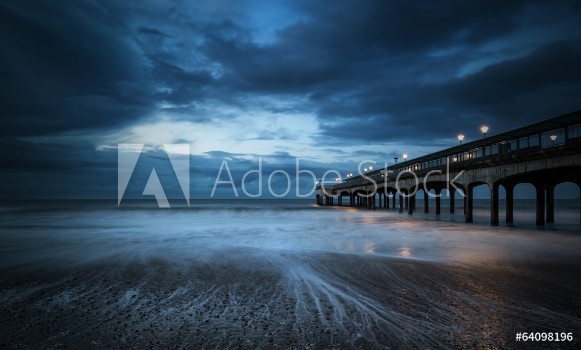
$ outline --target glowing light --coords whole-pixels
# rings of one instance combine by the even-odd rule
[[[480,128],[480,129],[483,134],[486,134],[488,132],[489,128],[488,126],[484,125]]]

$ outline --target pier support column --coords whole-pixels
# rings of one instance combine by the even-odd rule
[[[404,200],[405,209],[408,209],[409,205],[409,195],[408,197],[407,192],[405,197]]]
[[[454,214],[455,212],[455,193],[456,191],[454,187],[450,187],[448,190],[449,192],[450,202],[449,207],[450,205],[450,214]]]
[[[416,194],[412,194],[414,195],[409,196],[409,203],[408,214],[412,216],[415,208],[415,200]]]
[[[386,201],[387,193],[383,192],[385,193],[382,193],[382,197],[380,197],[380,199],[381,207],[384,208],[386,207]]]
[[[504,185],[506,193],[506,223],[513,223],[513,219],[514,197],[514,184],[508,184]]]
[[[386,201],[387,193],[382,193],[382,197],[380,199],[381,204],[380,207],[385,208],[386,204]]]
[[[376,209],[376,194],[373,194],[371,198],[372,200],[371,207],[374,209]]]
[[[469,185],[468,184],[465,196],[465,222],[468,223],[472,223],[473,221],[473,186]]]
[[[436,215],[440,215],[441,213],[441,188],[437,188],[435,189],[436,197]]]
[[[538,184],[534,184],[536,191],[536,225],[541,226],[545,225],[545,187],[543,184],[537,183]]]
[[[495,225],[495,226],[499,224],[499,184],[496,183],[492,185],[491,190],[491,225]]]
[[[554,188],[555,188],[554,184],[550,184],[546,185],[546,222],[549,223],[554,223]]]
[[[381,208],[382,206],[382,193],[380,192],[378,192],[378,208]]]
[[[580,208],[580,226],[581,224],[581,195],[579,196],[580,200],[580,204],[579,202],[580,206],[579,206]],[[576,183],[580,189],[580,193],[581,191],[581,181],[577,182]]]
[[[429,196],[428,192],[424,189],[424,213],[429,213]]]
[[[399,213],[403,213],[403,208],[404,210],[403,206],[404,208],[403,202],[404,200],[403,195],[400,191],[399,196]]]
[[[396,197],[397,192],[395,191],[394,190],[392,197],[392,205],[395,210],[397,208],[396,203],[396,199],[397,195]]]
[[[387,196],[387,191],[383,193],[383,207],[385,208],[389,208],[389,198]]]

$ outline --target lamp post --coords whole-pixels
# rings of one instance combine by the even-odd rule
[[[552,146],[554,147],[555,146],[555,142],[557,138],[557,135],[553,134],[554,135],[550,135],[550,138],[552,142]]]
[[[459,134],[457,137],[459,141],[460,145],[461,145],[463,141],[465,136],[463,134]]]
[[[483,158],[485,157],[486,153],[485,154],[486,145],[485,141],[486,135],[489,129],[489,127],[485,125],[483,125],[480,129],[483,135],[483,152],[482,154]]]
[[[405,163],[406,160],[407,162],[408,155],[404,153],[402,157],[403,157]]]
[[[395,162],[397,165],[398,158],[399,157],[394,157]]]

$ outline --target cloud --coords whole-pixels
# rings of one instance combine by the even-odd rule
[[[1,4],[0,35],[3,63],[0,73],[2,80],[0,87],[0,106],[3,117],[0,121],[0,136],[26,136],[53,133],[75,129],[107,127],[127,123],[147,114],[151,104],[148,100],[149,92],[143,77],[144,62],[137,47],[125,30],[123,24],[104,7],[85,1],[70,3],[66,5],[48,1],[8,1]]]
[[[476,73],[440,84],[421,85],[413,84],[389,91],[391,86],[381,86],[352,98],[360,103],[354,103],[350,100],[334,101],[322,107],[318,116],[325,120],[322,124],[322,135],[342,139],[381,141],[401,141],[427,143],[446,135],[452,137],[459,132],[477,134],[478,126],[483,123],[492,124],[496,133],[577,109],[581,103],[581,96],[577,93],[581,88],[581,70],[577,63],[581,58],[581,42],[568,42],[547,45],[526,56],[491,65]],[[383,91],[390,98],[377,98]]]
[[[256,165],[251,156],[261,154],[281,166],[297,155],[313,159],[312,168],[323,169],[334,162],[338,168],[353,169],[358,160],[372,158],[380,162],[406,152],[421,154],[447,146],[460,131],[469,139],[477,137],[480,124],[486,122],[494,133],[574,110],[580,106],[581,6],[576,0],[551,3],[540,1],[421,1],[410,4],[404,1],[308,1],[271,3],[249,0],[230,2],[207,0],[191,2],[125,2],[83,0],[71,3],[38,0],[23,1],[5,0],[0,6],[0,144],[5,145],[0,151],[16,183],[19,176],[33,182],[35,172],[55,174],[50,183],[61,192],[66,182],[81,183],[84,177],[107,188],[114,188],[116,159],[111,152],[117,142],[191,142],[203,191],[211,184],[222,159],[235,159],[237,175]],[[95,191],[96,186],[80,186],[70,192]],[[94,175],[104,168],[102,181]]]

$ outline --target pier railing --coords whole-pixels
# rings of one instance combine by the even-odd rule
[[[469,169],[516,162],[548,157],[555,155],[579,152],[581,148],[581,110],[580,110],[523,127],[453,147],[424,156],[409,160],[387,167],[368,172],[363,175],[376,181],[382,181],[385,176],[396,176],[402,172],[413,172],[419,175],[434,170],[440,170],[449,166],[451,170]],[[349,178],[333,186],[333,189],[346,188],[364,184],[370,181],[361,175],[357,175]],[[316,189],[321,189],[319,184]],[[401,177],[406,177],[403,173]]]

